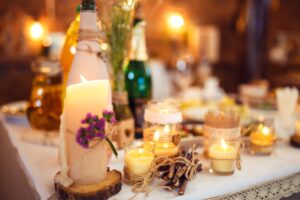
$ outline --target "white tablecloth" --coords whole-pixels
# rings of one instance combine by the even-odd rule
[[[225,194],[239,191],[258,184],[277,179],[296,173],[300,172],[300,150],[291,147],[285,143],[278,144],[274,155],[268,157],[260,156],[252,156],[246,153],[242,154],[242,170],[237,172],[231,176],[216,176],[208,172],[208,162],[203,159],[204,170],[198,174],[196,179],[189,183],[186,192],[184,196],[175,196],[174,193],[163,190],[156,190],[150,193],[148,199],[168,199],[172,198],[181,199],[203,199]],[[21,140],[21,134],[28,130],[30,127],[22,125],[16,125],[8,123],[1,116],[0,118],[7,130],[10,139],[12,143],[17,149],[26,173],[31,180],[41,199],[47,199],[54,193],[53,182],[53,177],[58,170],[59,172],[59,166],[57,160],[58,150],[53,147],[48,147],[40,145],[28,143]],[[133,194],[129,185],[123,184],[121,192],[110,199],[123,200],[131,198]],[[122,171],[123,165],[123,152],[121,151],[118,159],[113,158],[110,164],[110,168]],[[143,199],[145,195],[139,194],[136,199]]]

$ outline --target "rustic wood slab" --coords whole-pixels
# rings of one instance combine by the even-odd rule
[[[115,170],[111,170],[113,171],[108,171],[106,179],[97,184],[85,185],[72,184],[71,186],[67,188],[58,183],[55,183],[55,190],[57,195],[57,199],[62,200],[104,200],[116,194],[121,190],[122,182],[122,175],[119,171]],[[60,172],[59,172],[54,176],[58,176]]]

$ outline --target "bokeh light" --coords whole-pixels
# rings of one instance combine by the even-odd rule
[[[44,34],[44,32],[45,32],[43,27],[41,23],[39,22],[34,22],[30,27],[30,32],[29,32],[31,39],[36,40],[41,40],[43,38]]]
[[[181,29],[184,25],[185,21],[184,23],[184,19],[181,14],[177,13],[175,13],[171,14],[168,18],[168,26],[173,29]]]

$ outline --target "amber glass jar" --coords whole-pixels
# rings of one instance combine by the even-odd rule
[[[35,75],[33,80],[31,94],[29,102],[29,106],[27,110],[27,117],[30,124],[33,128],[45,130],[50,131],[54,131],[59,129],[60,121],[60,116],[62,112],[62,75],[60,67],[58,62],[44,59],[40,59],[32,64],[32,70]]]

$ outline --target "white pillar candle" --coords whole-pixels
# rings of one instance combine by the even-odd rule
[[[68,158],[69,171],[69,175],[75,183],[86,184],[96,183],[104,179],[105,179],[107,171],[107,147],[104,142],[92,149],[85,149],[76,142],[76,131],[82,126],[81,121],[89,111],[101,117],[103,109],[108,109],[110,104],[109,94],[110,88],[108,80],[96,80],[92,81],[85,81],[81,83],[75,84],[67,87],[65,102],[65,125],[67,129],[66,145]]]

